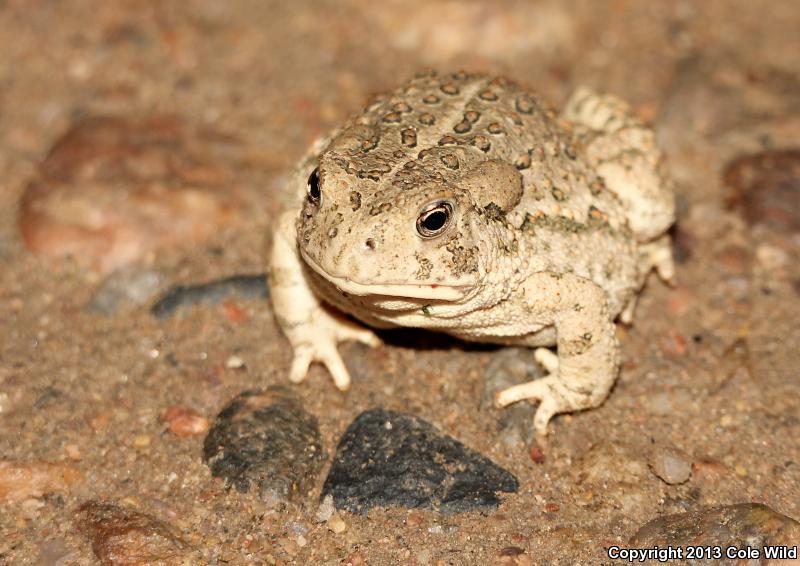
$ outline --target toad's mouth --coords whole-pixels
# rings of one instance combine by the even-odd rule
[[[389,297],[450,301],[456,301],[465,297],[469,291],[470,287],[462,285],[403,283],[363,283],[344,277],[331,274],[318,264],[301,249],[301,254],[306,263],[310,267],[318,274],[343,292],[358,296],[373,296],[377,295]]]

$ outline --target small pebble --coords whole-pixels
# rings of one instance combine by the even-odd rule
[[[531,566],[532,563],[530,557],[526,555],[524,549],[518,547],[510,546],[502,549],[495,558],[490,566]]]
[[[69,491],[72,486],[83,479],[82,473],[77,469],[65,463],[45,462],[17,462],[0,460],[0,502],[16,503],[33,498],[38,498],[48,493],[64,493]]]
[[[422,513],[411,511],[408,515],[406,519],[406,524],[410,527],[416,527],[420,525],[424,522],[424,517]]]
[[[39,553],[38,566],[66,566],[70,564],[77,564],[81,553],[66,543],[66,539],[58,538],[41,543]]]
[[[232,355],[227,359],[225,364],[227,368],[232,369],[239,369],[244,368],[245,364],[244,360],[240,357],[236,355]]]
[[[368,566],[367,562],[363,555],[359,553],[354,553],[345,558],[343,565],[346,566]],[[408,553],[408,551],[405,552]]]
[[[136,435],[133,440],[133,446],[136,448],[148,448],[151,444],[151,435]]]
[[[685,482],[689,479],[692,469],[692,465],[691,458],[684,452],[676,448],[669,446],[658,446],[652,451],[649,464],[653,472],[666,483],[672,485],[680,484]]]
[[[347,526],[343,519],[338,515],[333,515],[327,522],[328,527],[333,533],[340,534],[346,530]]]
[[[75,444],[67,444],[64,448],[66,454],[69,459],[75,461],[80,461],[82,457],[79,447]]]
[[[204,417],[192,409],[184,406],[174,405],[168,408],[160,417],[161,422],[166,423],[170,431],[177,436],[184,438],[206,434],[210,427],[209,421]]]
[[[163,289],[164,281],[163,275],[157,271],[139,266],[135,265],[114,270],[98,287],[87,307],[89,311],[105,315],[112,315],[124,308],[128,308],[144,304]]]

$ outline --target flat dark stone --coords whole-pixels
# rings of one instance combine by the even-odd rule
[[[313,483],[325,459],[316,417],[305,411],[300,402],[283,387],[275,386],[263,391],[245,391],[233,399],[219,414],[204,442],[203,456],[214,476],[223,478],[240,492],[245,493],[255,490],[261,499],[272,504],[288,502],[298,493],[304,493]]]
[[[333,496],[335,507],[364,515],[373,507],[435,508],[447,513],[496,508],[500,501],[496,492],[517,492],[519,482],[513,475],[455,439],[444,435],[428,422],[415,416],[381,409],[373,409],[358,416],[347,429],[340,441],[333,464],[323,487],[322,498],[329,494]]]
[[[201,284],[173,287],[151,307],[151,314],[160,319],[165,319],[174,315],[176,311],[184,307],[201,304],[214,305],[232,297],[247,299],[263,299],[268,297],[268,291],[265,274],[255,274],[253,275],[238,275]]]

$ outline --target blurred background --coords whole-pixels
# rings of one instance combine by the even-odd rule
[[[651,517],[724,503],[763,502],[787,516],[800,517],[798,391],[800,292],[800,4],[795,0],[107,0],[0,0],[0,498],[17,502],[0,511],[0,564],[90,564],[107,539],[102,520],[74,523],[75,508],[89,500],[114,500],[182,530],[207,559],[232,563],[383,564],[528,564],[579,556],[593,564],[603,544],[624,542]],[[373,351],[347,345],[341,350],[354,376],[354,390],[342,397],[319,367],[294,391],[319,420],[323,443],[329,454],[357,411],[380,405],[421,415],[518,475],[522,487],[491,519],[475,514],[446,519],[402,510],[349,518],[345,535],[314,523],[314,497],[306,511],[266,510],[256,499],[223,490],[199,457],[203,435],[222,406],[244,389],[286,381],[290,355],[263,296],[263,272],[272,223],[287,199],[286,180],[312,141],[380,94],[426,68],[481,71],[511,77],[559,107],[574,88],[583,85],[623,97],[655,129],[676,183],[679,219],[674,235],[679,287],[650,284],[641,299],[634,330],[619,330],[626,361],[615,390],[602,408],[557,420],[558,439],[546,456],[498,433],[503,413],[477,409],[490,350],[464,351],[448,342],[421,352],[414,341]],[[159,297],[183,286],[243,274],[262,287],[176,316],[150,308]],[[684,485],[670,485],[652,473],[645,456],[657,442],[682,448],[681,464],[694,475]],[[773,526],[758,509],[740,524]],[[712,531],[704,544],[719,544]]]
[[[511,0],[265,1],[176,1],[118,0],[113,2],[4,0],[0,9],[0,38],[3,55],[0,65],[0,167],[4,173],[3,210],[10,212],[33,167],[73,125],[90,140],[99,135],[91,119],[111,115],[129,122],[167,115],[181,120],[178,129],[204,128],[237,142],[235,170],[247,167],[239,200],[220,203],[218,194],[208,191],[198,203],[168,203],[170,196],[146,197],[149,207],[165,207],[160,223],[188,206],[203,219],[177,235],[159,234],[154,241],[125,246],[107,242],[123,219],[110,219],[104,240],[91,240],[93,264],[114,267],[166,241],[206,237],[201,225],[224,224],[231,214],[249,211],[254,197],[260,210],[275,211],[286,173],[314,138],[363,106],[371,95],[391,89],[423,68],[480,70],[508,76],[531,87],[556,106],[579,84],[611,92],[629,101],[643,119],[654,123],[680,182],[719,166],[733,153],[789,137],[797,131],[799,10],[795,1],[741,1]],[[110,201],[104,207],[87,195],[85,202],[72,202],[78,229],[55,232],[39,227],[37,215],[23,216],[23,232],[30,247],[52,255],[71,254],[89,244],[60,242],[61,238],[92,238],[82,228],[94,230],[117,212]],[[63,179],[81,151],[68,145],[52,174]],[[699,199],[714,193],[716,183],[703,180],[702,190],[682,190],[682,199]],[[111,134],[127,140],[127,123],[110,126]],[[149,123],[136,135],[147,136],[160,126]],[[121,258],[99,257],[104,246]],[[137,222],[157,222],[145,214]]]

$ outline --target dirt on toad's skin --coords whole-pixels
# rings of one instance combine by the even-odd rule
[[[757,217],[789,190],[747,185],[770,196],[763,206],[735,194],[722,178],[729,164],[743,156],[797,149],[800,10],[792,0],[740,2],[456,1],[253,1],[119,2],[8,0],[0,3],[0,322],[0,460],[25,463],[61,462],[83,479],[55,492],[0,505],[0,563],[96,563],[91,539],[75,514],[88,501],[110,501],[167,525],[209,562],[236,564],[388,564],[597,563],[608,545],[626,543],[639,527],[658,516],[710,505],[760,501],[778,512],[800,519],[800,325],[800,238]],[[224,489],[201,460],[203,437],[173,435],[159,418],[171,406],[187,407],[211,419],[241,390],[286,383],[291,354],[273,319],[268,300],[186,308],[183,315],[160,321],[142,304],[103,317],[86,309],[101,279],[77,262],[49,260],[25,250],[17,226],[18,203],[38,164],[71,124],[91,116],[177,115],[193,124],[233,134],[239,142],[237,180],[255,195],[240,219],[199,246],[165,248],[140,260],[174,286],[263,271],[271,223],[288,198],[283,185],[310,141],[420,69],[431,66],[449,70],[468,68],[509,75],[559,105],[578,84],[619,94],[654,125],[676,181],[679,206],[679,284],[671,290],[652,278],[641,297],[633,326],[619,330],[625,364],[608,402],[596,410],[555,418],[546,450],[506,449],[496,441],[497,411],[479,408],[485,368],[495,351],[405,334],[374,351],[354,344],[341,347],[354,378],[352,390],[342,395],[319,366],[294,391],[318,421],[329,459],[342,432],[358,413],[377,406],[417,414],[515,474],[521,485],[494,513],[438,514],[432,511],[380,510],[363,517],[343,513],[335,529],[314,519],[327,464],[309,496],[286,508],[268,509],[254,497]],[[648,466],[650,449],[672,445],[693,459],[692,475],[684,484],[667,485]]]

